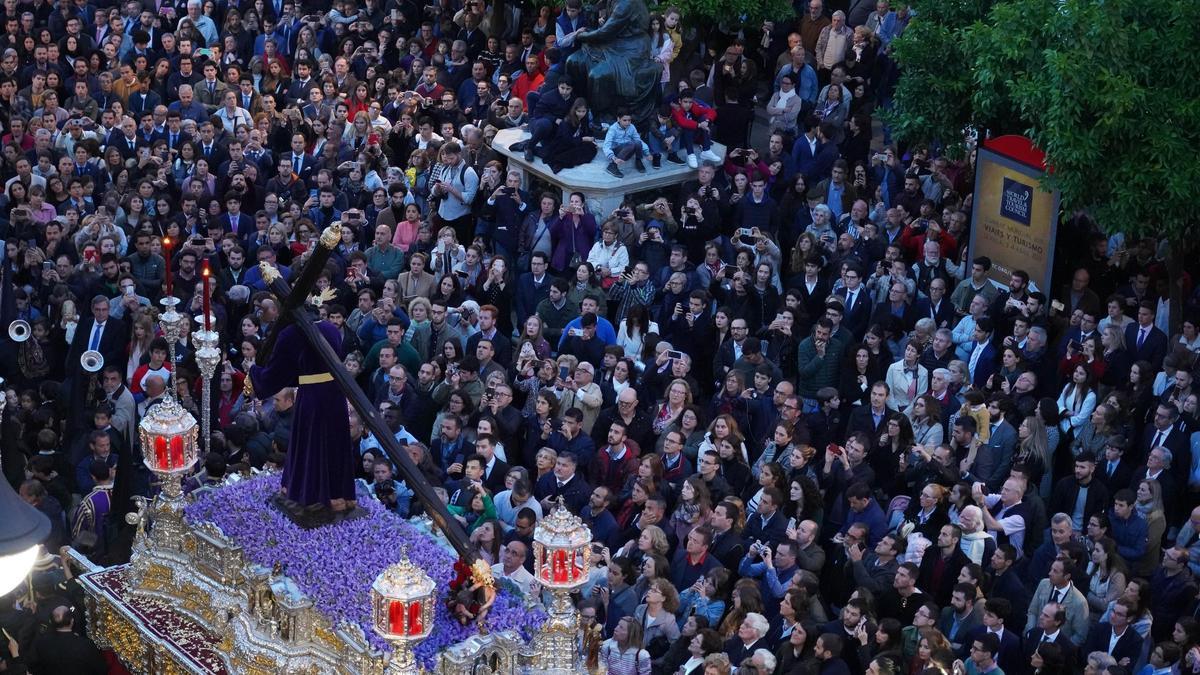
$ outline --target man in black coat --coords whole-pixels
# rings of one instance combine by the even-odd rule
[[[592,489],[577,472],[578,459],[573,453],[565,452],[559,455],[552,472],[541,477],[536,483],[534,495],[540,501],[544,513],[548,513],[557,504],[558,498],[562,497],[564,504],[573,513],[578,514],[588,502]]]
[[[1094,513],[1104,511],[1109,502],[1109,492],[1106,486],[1095,477],[1096,457],[1091,451],[1083,451],[1075,458],[1074,475],[1061,478],[1054,487],[1048,509],[1049,513],[1065,513],[1071,517],[1073,529],[1080,531],[1087,525],[1087,521]],[[1081,510],[1076,514],[1078,498],[1080,491],[1086,491]]]
[[[958,579],[961,569],[970,562],[959,546],[963,532],[958,525],[948,524],[942,527],[937,536],[936,545],[926,549],[920,562],[917,586],[930,595],[939,606],[948,606],[953,587]]]
[[[129,329],[123,320],[111,318],[109,314],[109,299],[101,295],[95,295],[91,302],[92,318],[81,321],[76,330],[67,355],[66,368],[69,373],[81,373],[80,364],[80,357],[85,351],[92,350],[100,352],[106,364],[116,364],[123,361],[124,351],[129,338]]]
[[[36,675],[48,675],[68,673],[75,675],[105,675],[109,669],[100,651],[88,637],[77,634],[73,629],[74,620],[70,608],[66,606],[58,606],[51,611],[51,631],[42,634],[35,639],[28,659],[30,672]]]
[[[712,544],[709,549],[709,553],[719,560],[722,566],[729,570],[736,570],[746,550],[743,540],[735,526],[740,514],[738,505],[722,502],[717,505],[713,510],[710,522],[714,532]]]

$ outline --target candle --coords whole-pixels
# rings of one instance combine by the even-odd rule
[[[419,601],[414,601],[408,605],[408,635],[416,635],[422,632],[423,629],[421,616],[422,606]]]
[[[398,635],[405,635],[404,624],[405,615],[403,602],[396,600],[392,600],[389,604],[389,623],[388,628],[390,633]]]
[[[170,468],[174,469],[183,468],[184,464],[183,447],[183,439],[179,436],[173,436],[170,442],[170,460],[171,464]]]
[[[165,269],[166,293],[169,297],[172,293],[171,256],[172,242],[170,237],[164,236],[162,239],[162,245],[164,253]]]
[[[211,331],[210,318],[210,294],[211,272],[209,261],[206,258],[203,263],[201,272],[203,281],[203,315],[204,331]]]
[[[554,580],[557,582],[564,582],[567,580],[566,561],[566,553],[562,550],[556,550],[554,553]]]
[[[155,454],[156,466],[160,469],[168,469],[170,460],[168,455],[166,438],[159,436],[155,438]]]

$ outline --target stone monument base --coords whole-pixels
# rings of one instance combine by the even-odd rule
[[[695,177],[697,171],[686,164],[674,164],[663,160],[661,168],[651,167],[649,157],[645,159],[646,173],[638,173],[630,163],[623,168],[624,178],[618,178],[605,171],[608,163],[600,151],[590,163],[553,173],[548,165],[539,158],[527,163],[522,152],[511,151],[510,146],[529,137],[524,129],[506,129],[498,132],[492,144],[496,151],[507,158],[510,169],[522,171],[522,188],[529,188],[530,176],[535,176],[553,185],[561,191],[561,198],[564,203],[572,192],[579,191],[588,196],[588,209],[604,217],[619,207],[627,194],[645,191],[671,189],[670,198],[674,198],[674,189],[680,184]],[[725,154],[724,146],[714,143],[710,150],[724,158]]]

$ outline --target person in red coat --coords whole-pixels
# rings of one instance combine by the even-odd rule
[[[607,487],[613,495],[620,493],[627,477],[636,473],[640,458],[640,449],[634,441],[627,439],[625,424],[619,418],[611,424],[607,438],[608,445],[597,453],[591,468],[592,485]]]

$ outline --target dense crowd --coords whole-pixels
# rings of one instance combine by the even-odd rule
[[[282,312],[256,264],[297,275],[326,226],[341,222],[341,239],[316,285],[345,363],[421,473],[404,477],[355,415],[350,422],[363,489],[405,518],[423,512],[410,481],[432,484],[493,569],[538,603],[544,594],[530,573],[533,527],[560,499],[591,528],[596,571],[577,597],[587,657],[613,674],[992,675],[1155,675],[1200,671],[1197,581],[1200,570],[1200,388],[1193,383],[1200,343],[1187,274],[1182,333],[1172,334],[1164,245],[1104,234],[1083,215],[1064,224],[1055,287],[1038,289],[1020,269],[994,285],[989,258],[968,256],[974,154],[957,162],[923,146],[895,147],[883,118],[899,75],[890,48],[914,14],[885,0],[799,4],[796,14],[740,29],[659,6],[648,23],[649,57],[661,64],[661,105],[649,120],[595,114],[562,66],[605,20],[606,8],[568,0],[561,7],[494,1],[337,0],[330,6],[291,0],[151,2],[4,2],[0,11],[0,238],[4,239],[2,320],[28,322],[28,340],[2,342],[4,476],[54,524],[46,551],[70,544],[105,565],[128,558],[130,497],[158,490],[141,462],[137,423],[169,390],[195,416],[211,411],[212,447],[184,488],[209,491],[229,473],[279,469],[286,461],[296,391],[255,402],[242,385]],[[48,554],[30,584],[0,602],[5,672],[106,672],[103,659],[83,633],[76,588]],[[586,195],[531,182],[490,143],[500,129],[529,131],[517,152],[558,172],[593,161],[621,177],[688,165],[690,179],[600,214]],[[190,330],[169,346],[155,323],[162,296],[174,295],[186,316],[201,314],[206,270],[223,357],[205,401]],[[86,351],[103,357],[98,373],[80,367]]]

